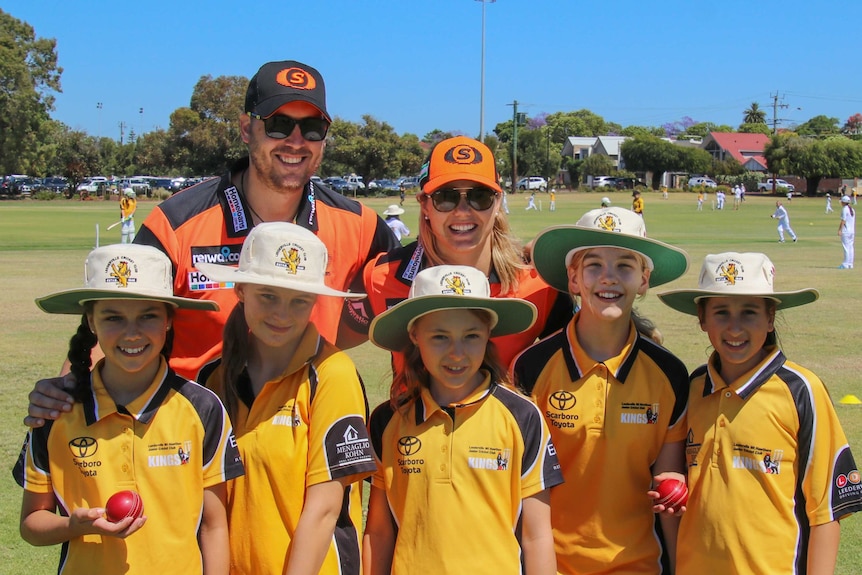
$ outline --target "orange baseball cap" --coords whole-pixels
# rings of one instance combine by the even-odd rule
[[[432,150],[427,161],[422,167],[419,177],[419,184],[425,194],[430,194],[445,185],[454,181],[465,180],[476,182],[502,193],[496,168],[493,154],[487,146],[477,140],[463,136],[459,136],[440,141]]]

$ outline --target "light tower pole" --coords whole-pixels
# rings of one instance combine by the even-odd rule
[[[103,107],[103,103],[98,101],[96,106],[98,111],[98,122],[97,127],[98,131],[97,135],[100,141],[101,137],[101,116]]]
[[[481,41],[481,62],[480,85],[480,116],[479,141],[483,141],[484,135],[484,96],[485,74],[485,3],[495,3],[497,0],[474,0],[482,3],[482,18]]]

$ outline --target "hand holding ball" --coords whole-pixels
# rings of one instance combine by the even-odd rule
[[[655,504],[665,506],[665,508],[671,508],[676,509],[686,504],[688,497],[688,491],[685,482],[675,479],[665,479],[654,489],[659,493],[659,497],[655,499]]]
[[[126,490],[118,492],[111,496],[107,502],[105,509],[108,521],[115,523],[119,522],[128,517],[136,519],[143,515],[143,503],[139,494],[133,491]]]

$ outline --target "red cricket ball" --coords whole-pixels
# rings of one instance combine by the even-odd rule
[[[664,505],[667,508],[676,508],[686,504],[688,497],[688,491],[685,482],[675,479],[666,479],[659,484],[655,489],[660,495],[655,501],[656,504]]]
[[[138,493],[128,490],[124,490],[116,493],[109,498],[105,506],[107,518],[111,522],[116,523],[121,521],[127,517],[140,518],[143,514],[143,504],[142,499]]]

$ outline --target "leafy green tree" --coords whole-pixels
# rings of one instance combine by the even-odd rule
[[[636,126],[632,125],[624,128],[620,131],[620,136],[637,137],[651,136],[660,137],[664,137],[665,133],[664,129],[660,127],[656,127]]]
[[[819,115],[810,119],[806,122],[796,127],[796,133],[802,136],[824,136],[838,134],[840,133],[839,122],[838,118],[830,117],[823,115]]]
[[[0,10],[0,173],[28,173],[41,168],[41,161],[38,157],[40,136],[45,136],[41,126],[49,120],[49,112],[53,110],[54,98],[52,92],[61,92],[60,79],[62,68],[57,65],[56,40],[36,37],[32,26]]]
[[[821,179],[828,177],[852,177],[862,175],[862,143],[840,136],[831,136],[824,139],[815,139],[791,136],[777,136],[767,145],[764,151],[771,172],[776,174],[791,173],[807,179],[807,195],[814,196]]]
[[[679,157],[679,168],[687,172],[697,174],[711,173],[708,171],[712,168],[713,162],[712,154],[700,148],[681,147],[677,145],[677,150]]]
[[[60,134],[60,139],[57,149],[57,166],[61,166],[59,172],[69,180],[70,188],[74,190],[81,181],[86,177],[99,174],[101,164],[100,151],[95,139],[81,131],[66,130]]]
[[[678,146],[654,136],[640,136],[628,140],[621,145],[621,154],[625,161],[626,170],[640,172],[652,172],[651,188],[655,189],[659,187],[662,175],[666,171],[681,169],[682,162]]]
[[[760,123],[765,124],[766,120],[766,112],[761,108],[757,102],[753,102],[748,109],[743,112],[743,124],[756,124]]]
[[[608,175],[616,171],[613,160],[608,156],[601,154],[593,154],[584,160],[581,169],[581,176],[589,176]]]
[[[442,131],[438,129],[434,129],[423,136],[422,141],[427,144],[434,145],[445,139],[453,137],[453,133],[446,131]]]
[[[763,123],[744,123],[739,126],[737,131],[743,133],[758,133],[766,135],[772,135],[772,130],[767,124]]]
[[[380,178],[398,176],[401,165],[399,154],[400,139],[392,127],[387,123],[379,121],[369,115],[363,115],[363,125],[352,125],[346,137],[334,135],[330,138],[324,158],[329,157],[333,162],[343,164],[350,171],[358,173],[367,182]]]

